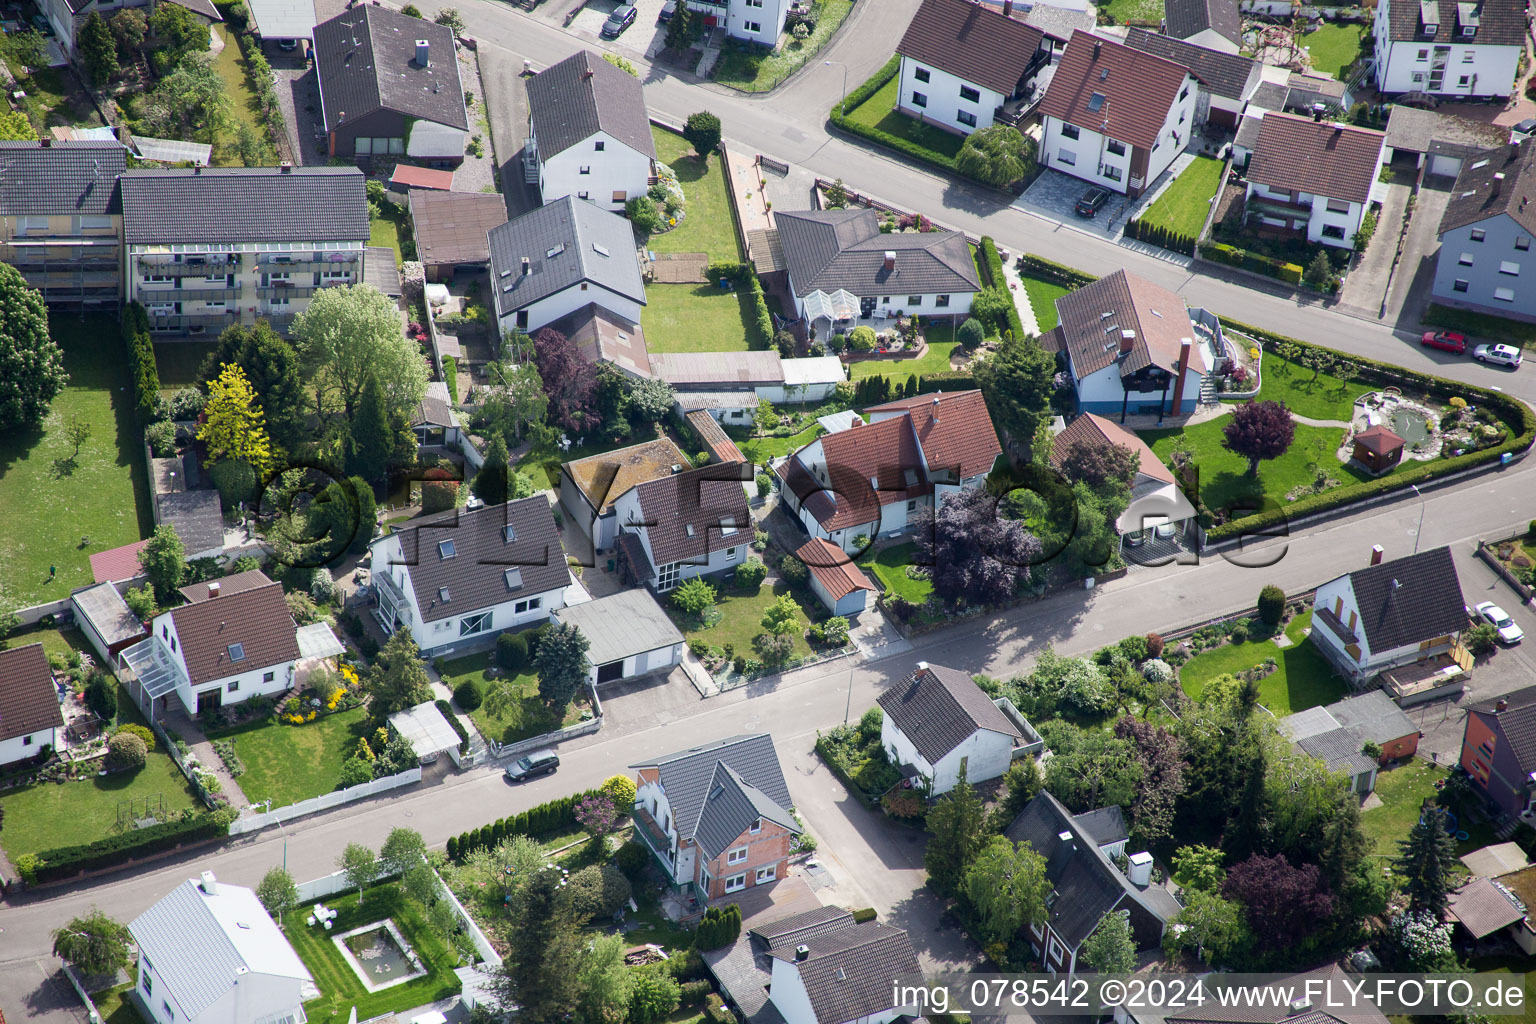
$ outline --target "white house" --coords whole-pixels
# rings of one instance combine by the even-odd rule
[[[893,980],[920,974],[917,957],[907,932],[883,923],[870,921],[836,930],[807,935],[799,944],[776,946],[769,951],[771,970],[768,1000],[787,1024],[885,1024],[899,1017],[918,1015],[921,1006],[895,1004],[899,987]]]
[[[1249,162],[1246,207],[1248,222],[1304,234],[1309,241],[1342,248],[1354,248],[1354,238],[1380,189],[1379,174],[1386,155],[1384,132],[1281,112],[1269,112],[1262,118]]]
[[[623,212],[626,201],[646,194],[654,169],[655,151],[641,80],[604,60],[600,55],[584,49],[553,65],[526,81],[530,128],[523,157],[536,167],[539,190],[544,203],[572,195],[608,210]]]
[[[0,651],[0,752],[0,765],[6,765],[36,757],[45,750],[57,750],[58,731],[63,725],[59,694],[54,685],[50,666],[41,642]]]
[[[1374,547],[1370,566],[1330,580],[1317,589],[1314,601],[1312,640],[1339,672],[1357,686],[1386,670],[1430,659],[1454,650],[1468,621],[1459,580],[1449,547],[1436,548],[1387,562],[1382,561],[1382,549]]]
[[[710,464],[637,484],[614,500],[619,532],[616,539],[621,559],[629,578],[658,592],[670,591],[688,578],[725,573],[747,559],[754,532],[742,479],[751,480],[750,464]]]
[[[605,551],[614,547],[621,522],[615,505],[620,497],[642,482],[669,477],[690,462],[671,439],[664,436],[630,446],[564,463],[561,468],[560,503],[568,523],[574,525],[596,550]]]
[[[859,552],[873,537],[895,535],[909,529],[920,509],[942,502],[948,495],[983,485],[1002,449],[980,390],[914,396],[866,409],[871,422],[820,437],[773,467],[784,483],[782,495],[786,510],[797,516],[812,538],[825,538],[846,552]]]
[[[690,0],[689,6],[694,15],[707,29],[724,28],[727,36],[771,48],[778,46],[791,6],[790,0]]]
[[[282,587],[256,569],[181,589],[191,603],[158,614],[150,624],[151,637],[125,650],[122,657],[133,672],[143,697],[156,699],[174,694],[188,715],[198,715],[257,696],[282,693],[294,684],[298,664],[302,657],[296,625],[287,608]]]
[[[926,785],[929,797],[944,794],[956,786],[963,766],[968,783],[978,783],[1003,776],[1012,762],[1015,749],[1023,746],[1024,735],[1018,726],[983,692],[968,673],[920,661],[904,684],[885,690],[876,701],[884,712],[880,742],[894,765],[911,767]]]
[[[409,630],[425,657],[445,654],[460,645],[512,629],[548,622],[551,613],[562,607],[572,578],[546,496],[536,495],[526,499],[469,510],[456,510],[413,522],[371,543],[372,583],[378,602],[374,613],[387,635],[401,629]]]
[[[864,208],[774,212],[786,265],[788,289],[794,301],[794,315],[812,321],[828,320],[829,324],[878,316],[915,315],[964,316],[981,285],[965,238],[960,232],[946,231],[881,233],[877,212]]]
[[[594,686],[617,682],[671,669],[681,662],[685,648],[684,639],[665,611],[648,591],[636,588],[566,607],[555,612],[554,617],[560,623],[575,626],[589,641],[588,659],[591,665],[587,682]]]
[[[1188,143],[1194,130],[1198,91],[1196,81],[1184,65],[1089,33],[1074,31],[1041,102],[1042,132],[1039,149],[1042,164],[1133,198],[1161,176]]]
[[[1516,87],[1527,29],[1526,4],[1521,0],[1379,0],[1374,19],[1376,85],[1381,93],[1391,96],[1415,92],[1456,99],[1509,97]]]
[[[630,323],[638,323],[646,301],[633,231],[629,221],[570,194],[491,229],[488,234],[491,262],[491,283],[500,331],[532,332],[594,303]]]
[[[1235,129],[1245,108],[1263,80],[1263,65],[1259,62],[1232,52],[1158,34],[1134,27],[1127,30],[1125,41],[1127,46],[1171,60],[1188,68],[1198,85],[1194,119],[1196,125],[1210,124]]]
[[[974,0],[924,0],[896,50],[901,59],[896,110],[963,135],[994,124],[994,112],[1008,101],[1029,95],[1038,70],[1049,63],[1050,49],[1041,30]]]
[[[127,928],[138,947],[138,970],[134,995],[141,1011],[147,1011],[154,1024],[303,1024],[306,989],[313,990],[312,976],[250,888],[218,882],[211,871],[204,871],[199,880],[186,880],[130,923]]]

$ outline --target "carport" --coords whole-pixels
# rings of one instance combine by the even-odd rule
[[[248,9],[257,34],[266,42],[277,42],[290,40],[307,44],[312,43],[313,31],[317,21],[313,0],[248,0]]]
[[[424,702],[389,716],[388,724],[396,733],[409,742],[420,760],[425,763],[433,761],[443,752],[449,753],[455,764],[459,763],[460,736],[434,702]]]

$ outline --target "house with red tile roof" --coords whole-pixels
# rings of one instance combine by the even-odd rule
[[[37,756],[46,748],[56,748],[58,731],[64,724],[50,666],[41,642],[26,646],[0,651],[0,751],[0,765],[10,764]]]
[[[774,467],[783,483],[783,500],[790,513],[797,515],[812,537],[826,539],[846,552],[857,552],[873,537],[897,535],[910,528],[921,508],[932,508],[951,494],[982,485],[1002,449],[980,390],[917,396],[868,408],[870,422],[818,438]]]
[[[1247,170],[1246,218],[1249,225],[1303,234],[1311,242],[1351,249],[1366,212],[1378,197],[1380,171],[1386,156],[1385,132],[1273,111],[1262,119]]]
[[[1041,30],[975,0],[924,0],[896,50],[901,57],[899,88],[895,106],[898,111],[963,135],[994,124],[994,112],[1010,100],[1023,97],[1033,90],[1035,75],[1049,63],[1051,50]]]
[[[849,554],[825,539],[813,537],[795,551],[795,555],[806,567],[809,573],[808,581],[812,591],[831,614],[843,616],[856,615],[866,609],[868,596],[875,588],[866,575],[852,560]]]
[[[1042,133],[1039,149],[1042,164],[1133,198],[1150,186],[1170,165],[1189,142],[1194,126],[1199,86],[1187,67],[1174,61],[1078,30],[1070,39],[1040,105]]]
[[[1050,458],[1051,465],[1058,470],[1062,469],[1074,447],[1081,445],[1098,446],[1113,445],[1131,450],[1138,457],[1137,470],[1131,485],[1131,501],[1116,523],[1117,533],[1143,532],[1160,522],[1182,524],[1195,515],[1195,510],[1175,481],[1173,473],[1138,435],[1099,415],[1085,413],[1074,419],[1053,437]]]

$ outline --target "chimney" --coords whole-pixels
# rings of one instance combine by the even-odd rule
[[[1002,13],[1006,16],[1012,17],[1011,16],[1013,5],[1013,0],[1003,0]]]
[[[895,270],[896,260],[896,253],[892,250],[886,250],[884,253],[883,269],[888,272]]]
[[[1508,706],[1508,702],[1507,699],[1501,697],[1496,701],[1495,708],[1496,712],[1501,712],[1507,710]]]
[[[425,39],[417,39],[415,43],[416,55],[415,60],[417,65],[422,68],[426,68],[430,66],[430,48],[429,41]]]
[[[280,173],[285,174],[291,174],[292,170],[292,162],[284,161],[280,163]]]
[[[1380,544],[1372,546],[1371,550],[1370,565],[1374,566],[1382,563],[1384,555],[1384,549]]]
[[[1058,834],[1059,841],[1066,843],[1072,842],[1073,836],[1070,831],[1063,831]]]
[[[1119,351],[1122,355],[1130,353],[1134,347],[1136,335],[1134,329],[1122,329],[1119,347]]]
[[[217,598],[220,595],[221,585],[219,581],[213,581],[208,584],[207,593],[209,599]]]
[[[42,148],[51,148],[52,144],[52,138],[46,136],[40,139],[40,144]]]
[[[1313,121],[1317,122],[1321,122],[1326,111],[1326,105],[1320,102],[1312,104]]]
[[[917,673],[926,673],[929,667],[929,663],[925,661],[919,661],[916,665]]]
[[[808,959],[810,952],[809,946],[802,944],[796,947],[795,952],[795,958],[796,962],[802,962]]]
[[[590,67],[582,71],[582,81],[590,80],[593,76],[594,72]]]
[[[1175,415],[1181,414],[1181,410],[1187,375],[1192,353],[1192,340],[1184,337],[1181,341],[1180,353],[1172,403],[1171,413]]]
[[[1101,41],[1096,39],[1093,43],[1092,56],[1092,60],[1096,60],[1099,58],[1101,49]]]
[[[1129,856],[1128,861],[1127,879],[1134,885],[1144,888],[1150,884],[1153,864],[1153,859],[1150,853],[1142,851]]]
[[[522,257],[521,264],[522,276],[529,276],[531,273],[531,263],[529,257]]]
[[[212,871],[202,871],[199,887],[206,895],[216,895],[218,890],[216,877]]]
[[[1491,191],[1491,196],[1499,196],[1506,175],[1502,172],[1497,172],[1492,176]]]

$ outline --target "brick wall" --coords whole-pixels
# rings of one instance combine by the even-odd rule
[[[712,900],[725,896],[725,883],[727,878],[740,874],[746,874],[746,887],[750,888],[757,884],[756,877],[757,870],[768,865],[775,865],[774,882],[785,877],[792,835],[790,831],[774,823],[764,821],[762,830],[757,834],[744,833],[723,852],[707,865],[711,879],[708,898]],[[744,845],[748,848],[747,860],[734,864],[726,863],[729,852]],[[702,869],[698,877],[702,881]],[[772,884],[767,880],[762,884]]]

